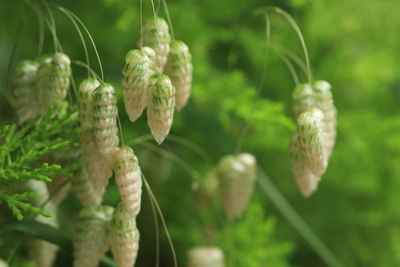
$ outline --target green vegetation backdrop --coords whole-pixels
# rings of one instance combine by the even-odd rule
[[[192,96],[186,108],[175,114],[171,135],[183,137],[204,148],[211,157],[211,162],[206,161],[188,149],[167,140],[163,146],[167,151],[186,160],[196,173],[189,173],[172,159],[145,146],[134,147],[141,163],[143,171],[153,188],[171,232],[180,264],[184,266],[186,250],[191,246],[207,244],[212,240],[225,250],[229,267],[288,266],[318,267],[327,265],[301,236],[266,194],[258,186],[244,217],[233,225],[228,225],[221,214],[221,207],[215,202],[210,208],[198,211],[193,209],[193,175],[201,177],[224,155],[235,152],[243,130],[248,125],[240,147],[256,156],[260,166],[288,201],[344,266],[400,266],[400,51],[400,2],[396,0],[274,0],[253,0],[239,1],[217,0],[169,0],[168,4],[176,37],[187,42],[193,55],[194,77]],[[299,193],[291,173],[288,145],[294,126],[291,108],[291,93],[295,85],[285,66],[272,50],[268,51],[264,82],[260,91],[256,90],[263,76],[263,55],[265,51],[265,23],[262,17],[253,16],[253,11],[266,5],[277,5],[294,16],[303,32],[309,50],[314,77],[331,82],[338,115],[338,133],[337,142],[327,170],[316,193],[306,200]],[[145,116],[131,124],[123,108],[121,88],[121,73],[126,52],[136,47],[140,31],[140,16],[139,1],[114,0],[52,1],[78,14],[93,36],[102,60],[106,79],[116,87],[119,95],[119,109],[126,144],[148,132]],[[16,38],[20,40],[15,59],[35,58],[37,49],[38,29],[36,18],[23,1],[0,0],[0,75],[3,87]],[[142,212],[137,220],[141,233],[141,245],[137,266],[153,266],[155,256],[155,232],[148,196],[144,194]],[[65,52],[73,59],[84,60],[82,45],[71,23],[62,13],[54,11],[56,15],[57,33]],[[285,47],[302,57],[301,46],[293,31],[282,18],[272,15],[271,20],[271,42]],[[72,223],[80,204],[72,193],[61,205],[59,212],[62,230],[68,234],[72,232]],[[8,232],[0,237],[0,258],[7,259],[21,234],[17,232]],[[3,95],[0,99],[0,126],[15,122],[15,112]],[[165,235],[161,233],[161,266],[172,266],[172,258]],[[23,249],[19,246],[11,266],[32,266],[25,260]],[[119,200],[115,186],[111,186],[106,193],[105,203],[115,205]],[[71,255],[64,251],[60,251],[56,266],[70,266]],[[79,82],[84,78],[85,69],[73,66],[74,79]],[[150,1],[144,0],[143,18],[152,17]],[[52,41],[47,32],[45,42],[45,52],[53,52]],[[1,209],[1,221],[7,220],[6,209]]]

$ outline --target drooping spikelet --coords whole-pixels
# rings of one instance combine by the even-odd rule
[[[115,261],[119,267],[130,267],[134,266],[136,260],[139,247],[139,232],[137,228],[135,218],[129,214],[121,203],[115,210],[113,214],[113,218],[111,222],[110,231],[110,238],[111,250]]]
[[[290,149],[292,162],[292,170],[299,188],[301,192],[305,197],[309,197],[317,188],[320,180],[320,177],[313,174],[310,170],[308,166],[308,162],[301,147],[299,143],[299,138],[297,133],[292,136],[290,145]]]
[[[83,81],[82,81],[79,87],[78,94],[78,106],[80,123],[83,130],[88,129],[91,127],[92,111],[92,96],[94,91],[100,84],[100,83],[97,79],[93,78],[89,78]]]
[[[175,104],[175,88],[172,84],[168,76],[158,73],[154,73],[150,78],[147,101],[148,101],[147,115],[148,119],[148,124],[151,130],[151,132],[158,144],[161,144],[165,138],[168,134],[172,125],[173,120],[173,116]]]
[[[151,61],[151,70],[154,72],[156,72],[157,66],[157,57],[156,52],[152,48],[144,46],[145,47],[141,47],[141,49]]]
[[[224,257],[223,251],[217,247],[211,246],[207,247],[196,247],[189,250],[187,254],[188,262],[187,266],[190,267],[223,267],[225,266]]]
[[[34,91],[34,95],[33,100],[34,98],[35,109],[37,113],[42,115],[46,113],[48,108],[48,87],[51,67],[52,55],[48,54],[42,56],[39,60],[39,65],[37,73],[37,77],[35,82]]]
[[[313,88],[307,83],[303,83],[305,84],[301,84],[297,85],[292,95],[293,107],[293,111],[296,119],[302,113],[313,108],[315,104],[314,93]]]
[[[184,42],[180,41],[173,40],[170,44],[170,52],[168,56],[168,59],[165,72],[171,79],[172,83],[176,89],[176,106],[178,110],[181,110],[186,104],[190,96],[191,89],[192,83],[192,74],[193,70],[192,61],[192,57],[188,47]]]
[[[82,169],[82,171],[72,179],[72,187],[77,197],[84,207],[85,206],[97,206],[101,204],[105,190],[105,186],[103,189],[98,189],[96,190],[93,185],[90,181],[88,177],[88,175],[85,169]]]
[[[147,102],[146,100],[147,94],[146,89],[147,91],[149,77],[153,74],[155,51],[148,47],[145,47],[141,49],[136,49],[129,51],[126,57],[126,64],[123,72],[124,78],[123,80],[125,108],[132,122],[136,121],[141,115],[146,106]]]
[[[112,175],[112,171],[114,162],[115,150],[111,150],[106,153],[101,153],[96,143],[91,129],[87,129],[82,131],[81,136],[80,134],[81,144],[82,160],[86,170],[88,179],[92,185],[94,189],[99,192],[104,192],[109,180]]]
[[[115,174],[115,179],[119,192],[121,196],[122,202],[126,210],[131,216],[136,217],[140,211],[142,190],[141,171],[139,166],[138,159],[131,148],[127,147],[121,147],[117,153],[116,152],[114,168]]]
[[[31,260],[35,262],[38,267],[51,267],[55,259],[58,248],[58,246],[46,241],[32,237],[27,238],[26,246],[28,251],[28,255]],[[36,196],[32,201],[35,206],[41,206],[47,201],[49,197],[49,193],[45,182],[37,180],[29,180],[27,184],[27,189],[30,191],[36,192]],[[45,211],[51,213],[52,217],[45,217],[39,214],[36,218],[36,220],[42,223],[48,224],[54,227],[57,227],[56,211],[55,207],[51,201],[41,208]]]
[[[33,97],[33,92],[39,64],[37,61],[27,60],[22,60],[17,66],[14,81],[14,88],[15,106],[19,124],[21,124],[37,115],[36,108]]]
[[[217,173],[219,181],[219,193],[225,211],[229,220],[233,220],[241,215],[246,207],[253,191],[255,179],[256,159],[250,154],[246,153],[242,153],[237,155],[226,156],[221,159],[218,165]]]
[[[299,143],[308,163],[308,166],[312,173],[320,178],[324,173],[327,166],[327,160],[325,150],[325,144],[324,121],[323,123],[324,116],[322,112],[318,109],[315,108],[311,110],[304,112],[300,114],[297,120],[297,129],[298,131]]]
[[[40,64],[38,72],[38,82],[36,86],[38,86],[38,95],[37,95],[39,107],[39,111],[42,115],[47,111],[51,104],[55,103],[55,102],[64,100],[67,94],[70,85],[71,71],[70,60],[68,56],[62,53],[55,53],[51,58],[47,57],[44,57]]]
[[[170,49],[170,44],[171,36],[170,36],[168,23],[163,19],[159,17],[155,17],[157,18],[152,18],[148,20],[143,29],[143,45],[150,47],[156,52],[156,72],[162,73],[164,66],[167,61],[167,57]]]
[[[79,215],[79,220],[76,226],[73,238],[73,243],[74,267],[96,267],[110,246],[108,237],[109,225],[111,221],[114,208],[109,206],[102,206],[96,207],[90,206],[92,207],[86,207],[82,209]]]
[[[117,98],[113,87],[111,84],[103,83],[99,87],[95,89],[93,99],[92,123],[93,127],[93,135],[97,146],[99,150],[102,154],[108,154],[114,151],[114,149],[118,146],[119,140],[118,136],[117,119]]]
[[[315,106],[323,112],[324,116],[324,125],[326,137],[326,152],[328,159],[332,152],[336,139],[336,114],[337,112],[333,102],[333,98],[331,90],[331,86],[328,82],[324,81],[315,81],[313,86],[314,90],[315,100]]]

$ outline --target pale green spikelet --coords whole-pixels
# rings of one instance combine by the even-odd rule
[[[143,47],[145,48],[130,50],[126,57],[126,64],[123,73],[124,77],[123,81],[124,95],[125,108],[132,122],[136,121],[141,115],[146,106],[147,102],[146,98],[147,94],[146,89],[147,91],[149,77],[153,74],[154,63],[153,59],[147,55],[155,56],[155,51],[148,47]]]
[[[27,60],[23,60],[17,65],[14,80],[14,92],[15,106],[19,124],[22,124],[26,121],[31,119],[37,115],[35,103],[33,98],[34,94],[35,78],[36,80],[39,64],[37,61]]]
[[[150,18],[144,26],[143,29],[143,45],[150,47],[156,52],[156,72],[162,73],[164,67],[167,61],[167,57],[170,50],[170,44],[171,36],[170,36],[168,23],[163,19],[159,17],[154,18]]]
[[[145,54],[151,61],[151,65],[150,66],[152,71],[155,72],[156,72],[157,66],[156,67],[157,61],[157,57],[156,52],[152,48],[144,46],[145,47],[141,47],[141,49]]]
[[[75,192],[76,196],[82,204],[84,206],[97,206],[101,204],[105,190],[105,186],[104,189],[96,190],[95,189],[93,185],[90,181],[88,177],[88,175],[85,169],[82,169],[82,171],[74,177],[72,179],[72,188]]]
[[[87,129],[82,131],[81,136],[80,134],[81,144],[82,160],[86,171],[88,179],[93,186],[94,190],[101,192],[104,192],[109,180],[112,175],[112,171],[114,162],[115,151],[117,148],[113,150],[107,151],[102,154],[96,143],[91,129]]]
[[[100,83],[97,79],[93,78],[88,78],[81,82],[81,83],[78,90],[78,106],[80,123],[82,128],[84,129],[88,129],[91,127],[92,109],[92,96],[94,91],[100,84]]]
[[[169,53],[166,67],[165,72],[171,79],[172,83],[176,89],[176,104],[177,110],[181,110],[186,104],[190,96],[191,89],[192,85],[192,76],[193,70],[192,61],[192,57],[188,47],[184,42],[180,41],[172,40],[170,44],[170,53]]]
[[[154,73],[150,78],[147,101],[148,108],[147,109],[148,124],[151,130],[151,132],[158,144],[162,143],[169,132],[172,125],[173,120],[173,116],[175,105],[175,88],[172,84],[168,76],[158,73]]]
[[[321,177],[324,173],[327,167],[327,160],[325,150],[325,144],[324,121],[323,123],[324,116],[322,112],[318,109],[315,108],[311,110],[304,112],[300,114],[297,120],[297,128],[299,139],[299,143],[302,149],[307,160],[308,166],[314,175]]]
[[[37,102],[40,114],[44,114],[52,104],[56,102],[63,101],[67,95],[70,84],[71,74],[72,76],[71,70],[70,61],[69,57],[65,54],[61,53],[56,53],[50,57],[46,56],[42,58],[38,72],[37,92],[36,97]]]
[[[247,153],[240,153],[242,154],[226,156],[221,159],[218,165],[217,172],[219,183],[219,194],[225,211],[229,220],[233,220],[240,216],[244,211],[251,197],[254,188],[255,178],[256,161],[255,157]]]
[[[326,139],[326,152],[328,159],[331,154],[336,141],[336,116],[337,112],[334,104],[331,90],[331,86],[328,82],[324,81],[315,81],[313,85],[314,92],[315,98],[315,106],[323,112],[324,116],[325,129]]]
[[[26,246],[28,253],[29,258],[36,263],[37,267],[48,267],[52,266],[56,256],[59,247],[47,241],[41,240],[33,237],[29,237],[26,242]],[[49,193],[45,182],[38,180],[32,180],[27,181],[27,190],[31,191],[36,192],[36,195],[32,202],[36,206],[40,206],[44,204],[49,198]],[[45,217],[39,214],[36,218],[36,220],[42,223],[48,224],[54,227],[58,227],[58,223],[56,217],[56,208],[54,204],[50,201],[43,206],[43,210],[51,213],[52,217]]]
[[[312,87],[307,83],[303,83],[296,86],[295,90],[294,90],[292,95],[293,107],[293,111],[296,119],[302,113],[308,110],[309,110],[315,106],[314,92]]]
[[[141,201],[142,188],[141,171],[139,166],[138,159],[131,148],[127,147],[121,147],[117,153],[116,152],[114,168],[115,174],[115,179],[117,186],[119,192],[121,196],[122,202],[127,212],[132,216],[136,217],[140,211]]]
[[[190,249],[187,254],[188,267],[225,267],[224,253],[223,252],[220,248],[213,246],[207,246],[203,247],[195,247]]]
[[[296,132],[291,139],[290,148],[292,163],[292,171],[298,186],[301,192],[305,197],[309,197],[317,188],[320,180],[320,177],[313,174],[308,167],[308,162],[301,147],[299,143],[299,138]]]
[[[113,218],[111,222],[110,229],[110,238],[111,250],[115,261],[119,267],[130,267],[134,266],[136,260],[139,247],[139,232],[136,225],[135,217],[131,216],[124,207],[121,202],[115,210],[113,214]]]
[[[111,221],[114,208],[109,206],[97,206],[99,207],[90,206],[82,209],[79,215],[79,220],[76,225],[73,237],[73,250],[74,260],[73,267],[95,267],[99,265],[101,259],[106,253],[110,246],[108,237],[109,225]]]
[[[114,88],[111,84],[103,83],[99,87],[95,89],[93,99],[92,123],[93,127],[93,133],[94,139],[99,150],[103,154],[108,154],[116,149],[119,143],[117,123],[117,99]]]

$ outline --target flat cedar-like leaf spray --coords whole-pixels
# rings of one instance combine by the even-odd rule
[[[196,247],[189,250],[187,254],[187,258],[188,262],[187,266],[190,267],[225,267],[224,256],[223,252],[220,248],[212,246],[207,246],[209,247]]]
[[[192,85],[192,75],[193,71],[192,60],[192,56],[187,45],[183,41],[172,40],[170,44],[170,52],[168,56],[167,64],[165,69],[165,73],[169,76],[172,82],[176,89],[176,106],[177,110],[181,110],[186,104],[190,96],[191,89]]]
[[[147,112],[148,122],[151,132],[158,144],[162,143],[169,132],[172,125],[175,105],[175,88],[172,84],[168,76],[163,74],[155,73],[150,78],[147,101],[148,105]]]
[[[52,57],[46,56],[41,60],[40,65],[38,72],[38,80],[36,86],[36,97],[38,112],[42,114],[46,113],[49,107],[54,103],[58,101],[63,101],[67,95],[70,84],[71,74],[72,76],[71,70],[70,61],[69,57],[65,54],[61,53],[55,53]]]
[[[39,64],[37,61],[27,60],[23,60],[17,65],[14,80],[14,92],[15,106],[19,124],[21,124],[37,115],[36,110],[35,103],[33,99],[33,92]]]
[[[130,267],[134,266],[136,260],[139,247],[139,232],[136,225],[136,220],[134,216],[131,216],[122,203],[115,209],[113,214],[113,218],[111,222],[110,229],[110,238],[111,250],[115,261],[119,267]]]
[[[154,18],[150,18],[146,23],[143,28],[143,35],[142,37],[144,46],[151,47],[156,53],[156,72],[162,73],[164,67],[167,61],[167,57],[170,50],[170,46],[171,36],[170,36],[168,23],[163,19],[159,17]]]
[[[118,135],[117,120],[117,99],[114,88],[111,84],[104,83],[95,89],[93,99],[93,118],[92,116],[93,133],[94,139],[99,150],[103,154],[108,154],[113,152],[118,145],[119,141]]]
[[[244,211],[249,201],[254,188],[255,178],[256,160],[253,155],[246,153],[242,153],[237,155],[231,155],[223,157],[220,161],[217,168],[217,173],[219,181],[219,194],[225,211],[229,220],[233,220],[240,216]]]
[[[111,221],[114,208],[109,206],[100,206],[96,207],[90,206],[82,209],[79,215],[79,220],[76,225],[73,237],[73,243],[74,267],[97,267],[101,259],[110,247],[108,236],[109,225]]]
[[[125,59],[126,63],[123,72],[124,77],[122,83],[123,83],[125,108],[132,122],[136,121],[141,115],[147,104],[146,98],[147,96],[147,90],[149,77],[154,73],[155,54],[154,50],[148,47],[143,47],[145,48],[131,50],[128,52]]]
[[[132,216],[136,217],[140,211],[142,190],[141,171],[139,166],[138,159],[131,148],[127,147],[123,147],[116,153],[115,160],[114,168],[115,174],[115,179],[117,186],[119,192],[121,196],[122,202],[127,212]]]

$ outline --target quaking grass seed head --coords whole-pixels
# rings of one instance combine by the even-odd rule
[[[313,88],[307,83],[303,83],[296,86],[295,90],[294,90],[292,95],[293,107],[293,111],[296,119],[302,112],[309,110],[314,107],[315,103],[314,94]]]
[[[148,124],[151,130],[151,132],[158,144],[161,144],[165,138],[168,134],[172,125],[173,120],[173,116],[175,105],[175,88],[172,84],[170,79],[167,75],[155,73],[150,78],[147,101],[147,107]]]
[[[181,110],[186,104],[190,96],[192,81],[193,66],[192,65],[192,57],[188,47],[183,41],[172,40],[170,44],[170,52],[168,56],[168,59],[165,72],[170,77],[172,82],[176,89],[176,106],[178,110]]]
[[[213,246],[204,247],[206,246],[202,247],[195,247],[190,249],[187,254],[187,258],[188,262],[187,266],[190,267],[225,267],[224,253],[223,252],[220,248]]]
[[[92,111],[92,96],[94,91],[100,84],[100,83],[97,79],[93,78],[88,78],[81,82],[81,83],[78,90],[78,105],[79,115],[80,121],[82,128],[87,129],[91,127]]]
[[[152,18],[148,19],[143,28],[143,35],[142,37],[143,41],[143,45],[150,47],[156,52],[156,71],[161,73],[167,60],[167,58],[170,48],[170,44],[171,36],[170,36],[168,23],[163,19],[159,17],[155,17],[157,18]]]

